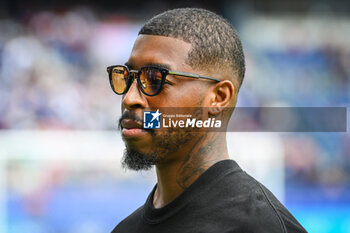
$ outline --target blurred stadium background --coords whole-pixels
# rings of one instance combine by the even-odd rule
[[[126,62],[139,28],[145,20],[162,11],[176,7],[203,7],[217,12],[230,20],[237,29],[243,42],[247,64],[247,74],[239,96],[238,106],[290,106],[295,107],[350,106],[350,1],[342,1],[280,1],[274,0],[250,1],[147,1],[130,0],[116,1],[48,1],[0,0],[0,233],[59,233],[82,232],[91,233],[110,232],[117,223],[144,202],[155,182],[154,172],[129,172],[122,169],[119,162],[124,147],[116,128],[116,122],[120,114],[120,97],[113,94],[107,80],[106,66]],[[345,133],[230,133],[228,138],[232,158],[236,160],[255,177],[270,188],[284,203],[309,232],[350,232],[350,135],[348,127]],[[254,116],[247,116],[247,122],[255,122]]]

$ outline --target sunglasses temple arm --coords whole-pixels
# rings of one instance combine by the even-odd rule
[[[201,79],[205,79],[214,81],[221,82],[221,80],[214,78],[203,76],[202,76],[195,74],[185,72],[175,71],[177,72],[171,71],[169,71],[170,76],[171,75],[175,75],[187,77],[192,78]]]

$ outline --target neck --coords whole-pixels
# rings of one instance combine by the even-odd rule
[[[166,163],[156,165],[156,169],[158,182],[157,187],[154,194],[153,203],[156,208],[162,207],[172,201],[184,191],[188,187],[204,172],[213,165],[218,162],[229,158],[227,150],[226,138],[226,134],[222,132],[213,132],[204,134],[197,138],[188,145],[189,149],[183,149],[176,152],[174,156],[176,160]]]

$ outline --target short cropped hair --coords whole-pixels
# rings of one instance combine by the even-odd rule
[[[193,8],[181,8],[167,11],[152,18],[140,29],[139,34],[148,35],[156,35],[170,37],[180,39],[192,45],[187,62],[192,68],[207,68],[216,70],[229,69],[229,72],[232,72],[232,77],[238,84],[238,90],[241,85],[245,74],[245,60],[241,42],[236,31],[230,23],[220,16],[208,10]]]

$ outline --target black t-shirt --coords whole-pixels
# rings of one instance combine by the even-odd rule
[[[165,206],[157,209],[153,207],[153,197],[155,189],[151,192],[145,204],[117,225],[111,233],[229,233],[284,233],[307,232],[290,213],[276,198],[269,190],[242,170],[234,160],[225,160],[217,163],[204,172],[197,180],[174,200]]]

